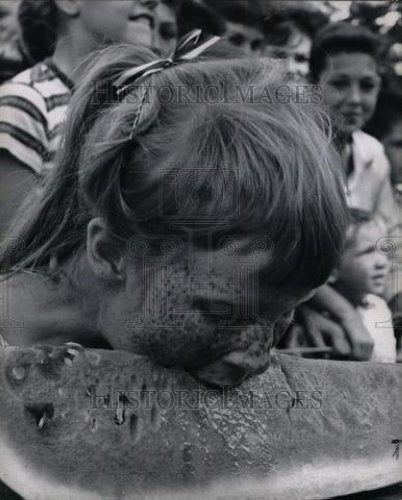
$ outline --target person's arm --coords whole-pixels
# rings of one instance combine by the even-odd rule
[[[387,225],[388,230],[389,234],[393,234],[398,224],[398,208],[395,201],[393,193],[389,176],[387,176],[382,182],[376,206],[376,212],[384,218]],[[384,234],[384,238],[388,235]]]
[[[303,304],[297,308],[297,312],[298,322],[294,324],[288,333],[286,339],[285,349],[300,349],[300,353],[304,347],[310,347],[317,348],[317,355],[320,357],[330,357],[346,359],[352,357],[352,349],[341,326],[332,320],[313,308]],[[329,346],[332,349],[330,353],[324,353]]]
[[[342,329],[348,342],[350,343],[351,349],[351,357],[360,360],[368,360],[371,356],[374,344],[372,339],[355,309],[347,300],[329,285],[323,285],[318,290],[309,303],[313,308],[326,311],[333,317],[335,321]],[[341,342],[338,337],[339,332],[332,329],[333,333],[327,329],[326,336],[328,345],[328,339],[334,345],[344,345],[343,341]],[[323,337],[323,333],[315,321],[315,328],[309,331],[309,336],[313,337],[317,343]]]
[[[43,172],[44,159],[49,147],[46,104],[43,96],[34,88],[22,82],[9,81],[0,86],[0,239],[4,237],[5,233],[22,202],[30,191],[35,188],[39,179]]]
[[[379,188],[374,209],[376,213],[383,217],[386,223],[389,234],[392,234],[392,230],[398,225],[398,215],[397,208],[392,189],[391,182],[391,167],[382,145],[380,145],[373,158],[373,167],[374,167],[379,176],[378,182]],[[387,236],[385,233],[383,237]]]
[[[26,198],[29,193],[37,186],[38,176],[30,169],[14,157],[7,151],[0,149],[0,237],[0,241],[4,238],[6,231],[21,204]]]

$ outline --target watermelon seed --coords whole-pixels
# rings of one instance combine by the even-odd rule
[[[13,377],[17,380],[21,380],[25,378],[26,374],[26,371],[24,367],[22,366],[18,367],[14,367],[12,370],[12,373]]]
[[[38,428],[41,429],[43,428],[46,422],[46,417],[43,415],[39,421],[38,424]]]
[[[130,416],[129,425],[129,430],[131,438],[134,442],[136,442],[140,439],[141,435],[140,424],[138,417],[135,413]]]
[[[54,415],[54,405],[51,403],[40,403],[30,406],[26,406],[25,408],[30,415],[33,416],[39,429],[43,429],[48,422]]]
[[[97,427],[97,423],[95,418],[93,418],[91,424],[91,429],[94,433],[96,431]]]
[[[140,393],[140,400],[142,404],[144,404],[146,400],[147,387],[145,383],[146,382],[143,382]]]
[[[121,404],[122,405],[124,409],[125,407],[130,405],[130,401],[128,397],[124,394],[119,394],[118,401],[119,408]]]
[[[124,423],[125,419],[125,412],[124,408],[118,407],[116,410],[114,419],[116,424],[118,425],[122,425]]]

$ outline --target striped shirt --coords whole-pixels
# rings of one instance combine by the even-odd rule
[[[60,144],[62,127],[66,116],[67,107],[71,97],[73,86],[72,82],[57,68],[50,58],[22,72],[0,87],[0,149],[4,149],[39,175],[43,176],[52,167],[54,156]]]

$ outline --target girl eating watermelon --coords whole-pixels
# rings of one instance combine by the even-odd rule
[[[195,32],[179,45],[171,58],[160,60],[150,49],[127,46],[109,47],[95,55],[84,79],[71,99],[63,144],[41,198],[29,201],[29,210],[22,209],[18,223],[5,241],[1,255],[3,300],[2,335],[7,343],[22,346],[76,342],[86,345],[104,345],[142,355],[165,367],[179,367],[209,384],[222,386],[239,384],[248,376],[265,371],[269,363],[269,353],[291,320],[294,306],[310,297],[316,287],[324,283],[335,264],[342,245],[346,216],[342,182],[338,175],[338,161],[324,130],[328,123],[318,105],[263,99],[285,82],[280,70],[268,60],[218,60],[198,56],[217,40],[213,39],[200,44]],[[217,97],[210,103],[207,90],[213,88]],[[251,99],[243,99],[252,88]]]

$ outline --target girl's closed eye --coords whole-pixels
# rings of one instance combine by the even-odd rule
[[[375,246],[372,246],[365,248],[360,251],[355,255],[359,256],[362,256],[377,252],[376,251],[376,247]]]

